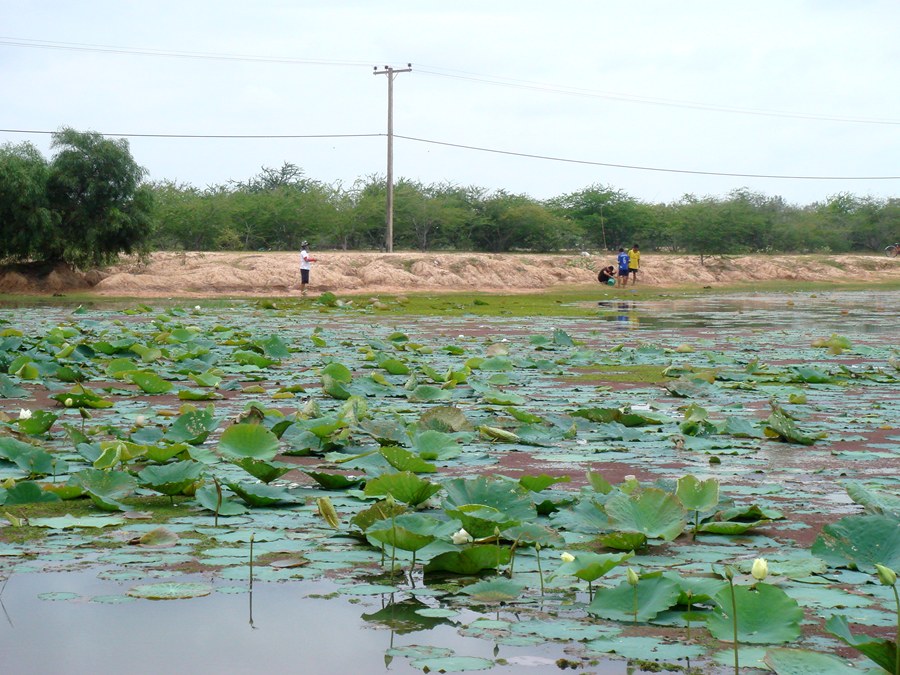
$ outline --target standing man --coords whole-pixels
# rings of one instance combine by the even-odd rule
[[[617,257],[618,273],[618,285],[623,287],[626,286],[629,274],[629,266],[630,262],[629,255],[624,248],[620,247]]]
[[[311,257],[308,250],[309,246],[308,242],[304,240],[301,244],[301,250],[300,254],[301,258],[300,268],[301,278],[301,295],[305,296],[310,274],[311,263],[316,261],[315,257]]]
[[[636,281],[640,265],[640,253],[638,245],[636,242],[628,253],[629,255],[629,263],[628,265],[629,271],[632,277],[632,285],[636,284]]]

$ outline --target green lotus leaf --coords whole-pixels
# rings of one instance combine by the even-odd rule
[[[617,566],[634,557],[634,553],[606,554],[600,554],[584,551],[580,551],[573,554],[575,560],[564,562],[552,572],[552,577],[563,576],[574,576],[585,581],[592,582],[601,577]]]
[[[764,434],[757,424],[743,418],[731,417],[726,417],[723,433],[738,438],[762,438]]]
[[[78,498],[86,494],[81,486],[76,484],[42,483],[41,487],[44,491],[52,493],[56,495],[63,500],[69,500]]]
[[[49,397],[69,408],[82,408],[101,409],[111,407],[115,404],[109,400],[101,397],[94,392],[80,385],[71,390],[67,393],[62,393]]]
[[[145,533],[138,538],[138,545],[142,547],[151,548],[168,548],[176,545],[180,538],[176,533],[164,527],[159,527]]]
[[[400,602],[390,602],[384,607],[373,613],[365,613],[361,615],[362,620],[381,625],[400,635],[425,630],[429,630],[441,625],[445,625],[449,623],[446,618],[429,616],[421,613],[430,607],[413,596]],[[429,655],[437,649],[441,654],[453,651],[441,648],[423,647],[416,645],[412,647],[417,655],[422,655],[420,651],[427,650]]]
[[[644,488],[631,495],[621,493],[613,495],[607,500],[604,508],[614,528],[626,531],[642,532],[650,538],[661,538],[667,541],[673,540],[684,530],[686,523],[686,511],[675,495],[656,488]]]
[[[514,480],[503,478],[491,478],[484,476],[473,478],[456,478],[445,482],[444,487],[447,493],[444,508],[473,504],[491,507],[502,513],[510,519],[522,522],[535,520],[536,512],[535,507],[529,493]]]
[[[481,670],[488,670],[494,666],[494,661],[486,658],[469,656],[448,656],[442,657],[438,656],[413,660],[409,664],[414,668],[427,673],[432,672],[438,673],[467,672]]]
[[[482,436],[492,442],[518,443],[522,440],[515,433],[502,429],[486,425],[482,425],[477,428]]]
[[[335,399],[342,400],[350,399],[352,393],[343,385],[346,384],[336,379],[329,374],[323,373],[321,377],[323,391],[329,396]]]
[[[634,551],[641,548],[646,545],[648,538],[646,534],[642,532],[620,531],[614,531],[600,536],[599,540],[604,547],[622,551]]]
[[[6,489],[5,505],[9,506],[22,504],[60,501],[60,497],[54,493],[45,491],[36,483],[32,481],[20,481],[15,486]]]
[[[848,494],[853,501],[861,505],[871,514],[890,516],[900,520],[900,495],[890,493],[882,490],[870,489],[857,482],[846,482],[844,486]]]
[[[190,401],[203,401],[218,400],[224,398],[223,395],[213,391],[207,391],[191,389],[180,389],[177,394],[179,400]]]
[[[19,386],[10,378],[6,375],[0,373],[0,397],[5,398],[27,399],[30,395],[27,390]]]
[[[170,496],[181,494],[200,479],[205,467],[201,463],[191,460],[185,460],[169,464],[150,466],[145,468],[136,475],[141,486],[142,486]]]
[[[452,551],[440,554],[431,559],[424,567],[425,574],[444,572],[466,575],[474,575],[488,569],[495,569],[502,565],[508,564],[510,559],[510,551],[508,547],[500,547],[492,545],[476,545],[456,551]]]
[[[524,475],[519,478],[519,484],[527,490],[535,493],[540,492],[553,485],[560,483],[567,483],[571,481],[571,477],[567,475],[555,476],[550,476],[545,473],[540,475]]]
[[[882,638],[871,637],[866,635],[857,636],[852,634],[847,618],[842,615],[834,615],[825,622],[825,629],[861,653],[889,673],[895,670],[896,664],[897,650],[900,646],[893,642]]]
[[[521,595],[525,588],[524,584],[517,583],[509,579],[497,578],[485,579],[463,587],[460,592],[469,596],[475,601],[487,603],[495,603],[508,602],[515,599]]]
[[[42,410],[35,410],[29,419],[18,419],[16,423],[20,431],[29,435],[40,435],[46,433],[52,426],[58,418],[58,415]]]
[[[148,371],[134,371],[127,374],[127,379],[138,386],[144,393],[153,395],[167,393],[174,387],[172,383],[164,379],[154,372]]]
[[[225,490],[220,504],[218,493],[213,485],[205,485],[197,489],[195,496],[197,502],[203,507],[223,517],[242,515],[248,512],[248,508],[244,505],[230,500],[227,495],[232,494]]]
[[[267,484],[282,476],[296,467],[289,463],[262,460],[251,457],[244,457],[232,460],[232,463],[242,468],[255,478]]]
[[[202,373],[189,373],[188,377],[196,384],[201,387],[208,388],[216,388],[222,383],[222,377],[212,371],[206,371]]]
[[[421,403],[439,401],[446,401],[452,398],[451,392],[433,385],[422,384],[417,386],[411,391],[407,395],[408,400],[413,403]]]
[[[392,504],[386,500],[382,500],[359,512],[351,518],[350,523],[364,532],[374,523],[380,520],[397,516],[407,511],[407,507],[402,504],[395,502]]]
[[[378,362],[378,367],[383,369],[393,375],[408,375],[411,371],[407,364],[395,358],[388,358]]]
[[[249,457],[262,460],[272,460],[276,456],[279,446],[279,440],[270,430],[260,424],[239,423],[231,426],[224,431],[219,441],[218,449],[221,454],[228,458],[236,458]]]
[[[227,486],[241,498],[244,502],[253,507],[261,507],[287,503],[295,503],[299,500],[286,488],[256,483],[241,482],[243,483],[231,482],[226,482]]]
[[[188,451],[189,447],[187,443],[171,443],[158,446],[154,445],[146,446],[144,455],[148,460],[158,463],[164,463],[177,456]]]
[[[120,500],[133,494],[138,482],[130,473],[119,471],[102,470],[91,468],[82,470],[75,475],[72,480],[84,489],[96,506],[104,510],[112,511],[119,510],[127,510],[126,506],[120,503]]]
[[[336,382],[347,384],[351,383],[352,379],[352,372],[348,367],[338,362],[331,362],[321,369],[321,376],[328,376]]]
[[[291,354],[289,347],[281,337],[274,334],[255,341],[254,345],[262,349],[265,354],[273,358],[280,359],[290,358]]]
[[[542,548],[562,546],[565,543],[563,537],[553,529],[538,523],[531,522],[519,524],[506,528],[502,531],[502,536],[510,541],[534,544],[535,543],[540,544]]]
[[[676,495],[686,509],[703,512],[712,510],[719,503],[719,482],[713,478],[702,481],[691,475],[686,475],[677,480]]]
[[[669,578],[677,583],[680,593],[677,604],[682,606],[695,605],[701,603],[709,603],[715,595],[729,584],[717,576],[681,576],[673,572],[665,571],[662,576]]]
[[[156,347],[151,347],[138,343],[134,343],[130,348],[130,350],[138,355],[144,363],[150,363],[161,359],[163,356],[162,350]]]
[[[847,661],[828,654],[797,649],[779,648],[770,648],[766,652],[763,662],[779,675],[848,675],[859,671],[848,665]]]
[[[726,535],[734,535],[743,534],[751,529],[770,523],[770,520],[758,520],[749,522],[725,521],[709,521],[701,523],[697,529],[700,532],[709,534]]]
[[[399,515],[392,519],[388,518],[374,522],[365,532],[367,538],[408,551],[417,551],[433,542],[436,537],[434,533],[440,522],[434,518],[417,513],[409,513]]]
[[[217,428],[221,420],[214,415],[214,407],[210,404],[204,409],[195,409],[186,411],[178,417],[166,431],[165,438],[173,443],[188,443],[192,445],[198,445],[204,442],[211,432]]]
[[[346,476],[342,474],[336,474],[306,470],[304,473],[308,475],[325,488],[331,490],[343,490],[359,486],[365,482],[365,478],[359,477]]]
[[[443,461],[455,458],[461,454],[462,450],[455,437],[447,433],[429,429],[415,435],[412,441],[413,448],[422,459],[430,461]]]
[[[182,583],[166,582],[162,583],[140,585],[129,589],[126,594],[131,597],[155,600],[185,599],[206,596],[210,594],[213,589],[212,585],[200,583]]]
[[[434,473],[438,470],[436,466],[426,461],[419,456],[402,448],[393,446],[379,448],[379,452],[388,462],[392,466],[399,471],[409,471],[415,473]]]
[[[748,506],[737,506],[719,511],[715,516],[717,520],[726,521],[745,521],[768,520],[778,520],[784,518],[784,514],[779,510],[769,507],[761,507],[755,504]]]
[[[454,508],[444,508],[447,515],[460,521],[464,529],[477,539],[493,536],[498,530],[503,531],[522,522],[493,507],[479,504],[467,504]]]
[[[68,463],[64,460],[58,458],[39,448],[32,447],[23,450],[16,455],[13,460],[17,466],[31,477],[38,476],[45,476],[55,474],[63,474],[68,472]]]
[[[33,518],[29,519],[29,525],[36,527],[44,527],[54,529],[85,528],[101,528],[113,526],[120,526],[125,522],[123,518],[106,516],[88,516],[76,517],[69,514],[61,517]]]
[[[591,603],[588,607],[588,612],[602,618],[624,622],[635,620],[635,608],[637,608],[637,621],[642,622],[652,621],[659,614],[675,605],[680,593],[678,584],[671,579],[663,576],[642,577],[634,588],[626,580],[612,588],[601,588],[597,590]],[[635,589],[637,594],[637,602],[635,606]]]
[[[526,404],[528,400],[523,396],[510,392],[506,392],[495,389],[485,389],[481,394],[483,401],[488,404],[492,405],[511,406],[522,405]]]
[[[812,546],[811,553],[834,567],[846,567],[874,574],[876,563],[894,569],[900,568],[900,530],[897,519],[878,515],[847,516],[837,522],[826,525]]]
[[[407,471],[393,474],[385,474],[367,482],[364,491],[367,496],[383,496],[390,495],[398,501],[414,506],[424,502],[440,490],[441,486],[420,478],[411,472]]]
[[[279,363],[276,359],[269,358],[253,351],[236,351],[231,355],[235,362],[241,365],[247,365],[262,369],[268,368],[269,366]]]
[[[766,421],[764,432],[767,437],[775,438],[784,442],[805,445],[813,445],[821,435],[813,436],[804,433],[799,430],[791,418],[787,416],[781,408],[776,408],[770,415]]]
[[[457,432],[469,430],[473,427],[461,409],[454,406],[437,406],[431,408],[420,417],[417,423],[418,428],[424,430],[431,430],[443,432]]]
[[[735,603],[732,603],[731,588],[725,587],[715,595],[714,599],[720,610],[710,615],[707,620],[707,626],[715,638],[724,641],[733,641],[733,627],[734,607],[737,606],[738,641],[742,644],[777,644],[793,641],[801,635],[800,622],[803,618],[803,611],[796,602],[778,587],[768,584],[758,583],[755,587],[734,586]]]

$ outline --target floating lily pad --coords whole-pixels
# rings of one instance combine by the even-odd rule
[[[209,595],[213,589],[212,585],[200,583],[171,583],[170,582],[135,586],[127,591],[127,595],[133,597],[154,600],[165,600],[194,598]]]

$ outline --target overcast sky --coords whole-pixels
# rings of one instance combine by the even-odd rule
[[[900,196],[900,180],[855,180],[851,178],[900,176],[900,3],[895,0],[562,0],[404,1],[206,0],[0,0],[0,129],[50,131],[66,126],[103,133],[217,135],[374,135],[342,138],[240,139],[129,138],[132,153],[153,180],[172,180],[202,187],[250,178],[262,168],[294,163],[312,179],[346,185],[386,171],[387,77],[373,74],[373,66],[414,67],[394,80],[394,126],[395,138],[394,177],[505,190],[543,199],[603,184],[645,201],[668,203],[688,193],[719,196],[742,186],[804,205],[843,191],[878,197]],[[699,172],[835,177],[839,180],[800,180],[705,175],[612,167],[604,164]],[[0,143],[31,141],[49,157],[49,136],[0,132]],[[553,161],[519,155],[536,155],[576,161]]]

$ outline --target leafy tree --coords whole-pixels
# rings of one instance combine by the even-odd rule
[[[144,252],[150,240],[150,213],[152,206],[152,192],[140,183],[145,171],[132,159],[127,141],[106,139],[98,133],[77,131],[66,128],[53,134],[51,147],[57,151],[50,165],[47,183],[47,197],[50,208],[59,216],[51,235],[42,242],[43,258],[50,261],[61,261],[78,266],[95,266],[109,263],[120,253]]]
[[[25,143],[15,146],[8,144],[0,147],[0,259],[27,260],[40,257],[42,243],[53,239],[54,216],[48,207],[46,196],[46,187],[49,170],[47,162],[32,144]]]

